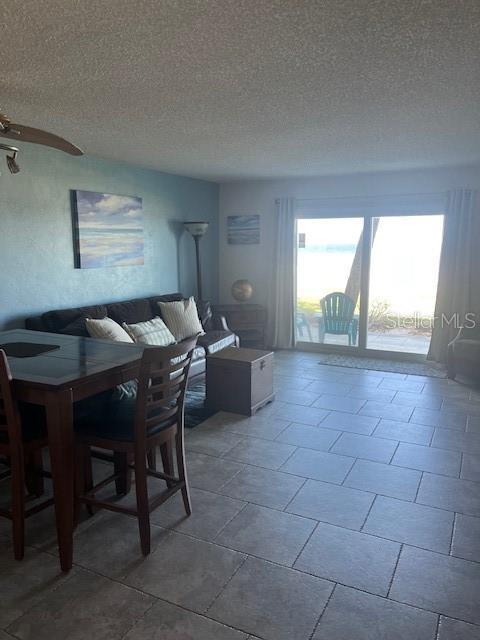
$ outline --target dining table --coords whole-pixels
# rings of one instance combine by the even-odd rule
[[[19,329],[0,332],[0,348],[5,351],[11,369],[13,389],[17,400],[45,407],[59,553],[61,570],[66,572],[71,570],[73,559],[74,507],[74,434],[73,415],[74,403],[112,388],[137,377],[144,348],[142,345],[76,336]]]

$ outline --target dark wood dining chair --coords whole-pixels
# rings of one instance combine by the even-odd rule
[[[75,420],[76,442],[76,466],[77,512],[80,504],[85,504],[90,508],[102,508],[135,516],[138,520],[142,554],[147,555],[150,551],[150,512],[180,490],[186,513],[190,515],[191,509],[184,451],[184,399],[192,356],[196,343],[196,338],[168,347],[147,347],[144,351],[140,367],[136,400],[112,401],[104,404],[104,410],[87,413]],[[97,492],[112,482],[119,480],[119,473],[126,474],[131,467],[135,471],[136,507],[130,507],[114,501],[101,500],[96,497]],[[96,485],[92,487],[91,454],[92,447],[113,451],[115,457],[123,456],[125,463],[123,471],[118,463],[114,473]],[[149,496],[147,483],[148,475],[166,481],[166,488],[155,496]],[[157,471],[151,463],[151,454],[159,445],[162,456],[163,472]],[[177,461],[177,475],[174,466],[174,453]]]
[[[12,520],[14,553],[15,559],[20,560],[24,557],[24,542],[25,518],[53,504],[53,497],[36,504],[26,509],[25,484],[29,488],[29,492],[34,493],[37,497],[43,493],[43,480],[42,449],[48,446],[44,416],[40,407],[31,406],[19,408],[14,396],[9,365],[4,351],[0,349],[0,452],[5,468],[0,475],[0,479],[11,478],[11,504],[9,509],[0,509],[0,515]],[[29,462],[26,474],[25,462]]]

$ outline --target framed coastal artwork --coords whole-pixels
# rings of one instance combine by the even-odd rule
[[[79,190],[73,190],[72,195],[72,205],[75,267],[84,269],[93,268],[142,265],[144,261],[144,244],[142,198],[135,196],[118,195]]]
[[[228,216],[227,223],[227,238],[228,244],[235,245],[258,244],[260,243],[260,215],[234,215],[232,216]]]

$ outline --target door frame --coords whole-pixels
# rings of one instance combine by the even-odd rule
[[[362,253],[360,287],[360,302],[358,340],[358,346],[339,345],[300,341],[295,341],[295,349],[301,351],[350,355],[365,357],[372,357],[380,359],[420,362],[426,361],[427,356],[423,354],[367,348],[369,298],[370,288],[372,222],[373,218],[392,217],[406,217],[441,216],[445,219],[445,212],[443,208],[439,211],[427,211],[382,213],[378,210],[356,214],[351,211],[339,213],[296,214],[295,235],[295,297],[297,284],[297,259],[298,239],[297,222],[301,219],[332,219],[363,218]]]

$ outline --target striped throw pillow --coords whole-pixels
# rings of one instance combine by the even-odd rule
[[[157,302],[162,316],[165,323],[178,342],[190,337],[200,334],[205,334],[199,319],[197,308],[194,298],[192,297],[181,301],[165,302]]]
[[[160,346],[167,346],[175,343],[175,338],[160,317],[156,317],[151,320],[145,321],[140,323],[132,324],[123,323],[123,327],[134,342]]]

